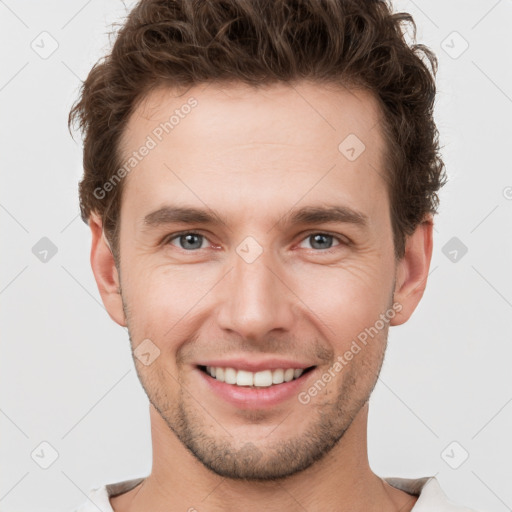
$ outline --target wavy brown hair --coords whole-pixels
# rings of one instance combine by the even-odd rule
[[[241,82],[254,86],[296,82],[303,79],[370,90],[381,106],[381,128],[386,141],[384,164],[391,209],[395,253],[398,259],[403,256],[406,240],[428,213],[436,213],[439,202],[437,193],[447,180],[439,150],[438,133],[433,117],[437,60],[433,52],[423,44],[416,44],[416,26],[410,13],[393,13],[391,4],[382,0],[141,0],[133,9],[117,32],[111,52],[95,64],[80,89],[80,95],[69,113],[68,128],[78,125],[84,137],[83,158],[84,174],[79,186],[81,218],[87,223],[91,212],[96,212],[102,219],[105,232],[118,263],[118,228],[123,180],[101,199],[94,193],[112,178],[121,165],[120,139],[131,114],[146,95],[159,86],[186,88],[206,82]],[[406,29],[412,27],[412,44],[406,41]]]

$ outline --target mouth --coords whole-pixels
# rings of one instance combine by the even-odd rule
[[[226,403],[238,410],[269,410],[281,404],[286,403],[292,404],[295,399],[300,403],[298,399],[300,391],[307,388],[309,380],[314,379],[318,366],[312,366],[300,369],[269,369],[256,372],[252,372],[231,368],[213,367],[201,365],[196,365],[196,374],[199,378],[199,396],[207,397],[213,394],[216,400],[220,399],[222,403]]]
[[[261,388],[279,386],[286,383],[300,379],[304,375],[313,370],[317,366],[312,366],[305,368],[287,368],[268,370],[253,372],[231,368],[197,365],[198,369],[213,379],[217,381],[239,387],[254,388]]]

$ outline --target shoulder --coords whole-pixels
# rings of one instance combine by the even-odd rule
[[[442,489],[438,481],[435,477],[431,476],[417,479],[412,479],[389,477],[383,479],[389,484],[399,489],[419,497],[411,512],[477,512],[476,510],[460,505],[454,503],[450,501]]]
[[[129,491],[135,487],[145,479],[145,477],[141,477],[137,478],[108,484],[90,489],[87,495],[87,500],[82,503],[79,507],[73,510],[73,512],[114,512],[110,499],[114,497]]]
[[[77,508],[72,511],[74,512],[114,512],[110,504],[107,490],[106,486],[101,486],[89,490],[87,494],[86,500]]]

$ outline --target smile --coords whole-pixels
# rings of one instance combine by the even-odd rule
[[[199,366],[199,369],[218,381],[242,387],[269,387],[291,381],[299,378],[302,374],[306,373],[314,368],[314,366],[304,369],[300,368],[296,369],[292,368],[268,370],[264,370],[256,372],[252,372],[244,370],[240,370],[230,367]]]

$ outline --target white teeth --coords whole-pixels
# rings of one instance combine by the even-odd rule
[[[286,369],[284,372],[284,381],[287,382],[291,381],[294,377],[294,369]]]
[[[261,371],[254,373],[254,386],[263,387],[267,387],[272,385],[272,371],[270,370],[263,370],[265,371]]]
[[[304,371],[303,369],[295,369],[291,368],[285,369],[265,370],[257,372],[251,372],[244,370],[237,370],[231,367],[224,368],[220,367],[207,366],[206,370],[209,375],[220,381],[239,386],[267,387],[285,382],[288,382],[301,376]]]
[[[293,374],[294,378],[300,377],[299,376],[302,374],[303,370],[301,369],[295,369],[294,372],[294,376]]]
[[[253,374],[254,373],[246,371],[240,370],[237,373],[236,380],[236,384],[239,386],[252,386],[254,378],[253,379]]]
[[[272,372],[272,383],[275,384],[279,384],[284,382],[284,370],[282,369],[277,369]]]
[[[237,378],[237,373],[235,369],[231,368],[226,368],[224,372],[224,381],[229,384],[236,384]]]

